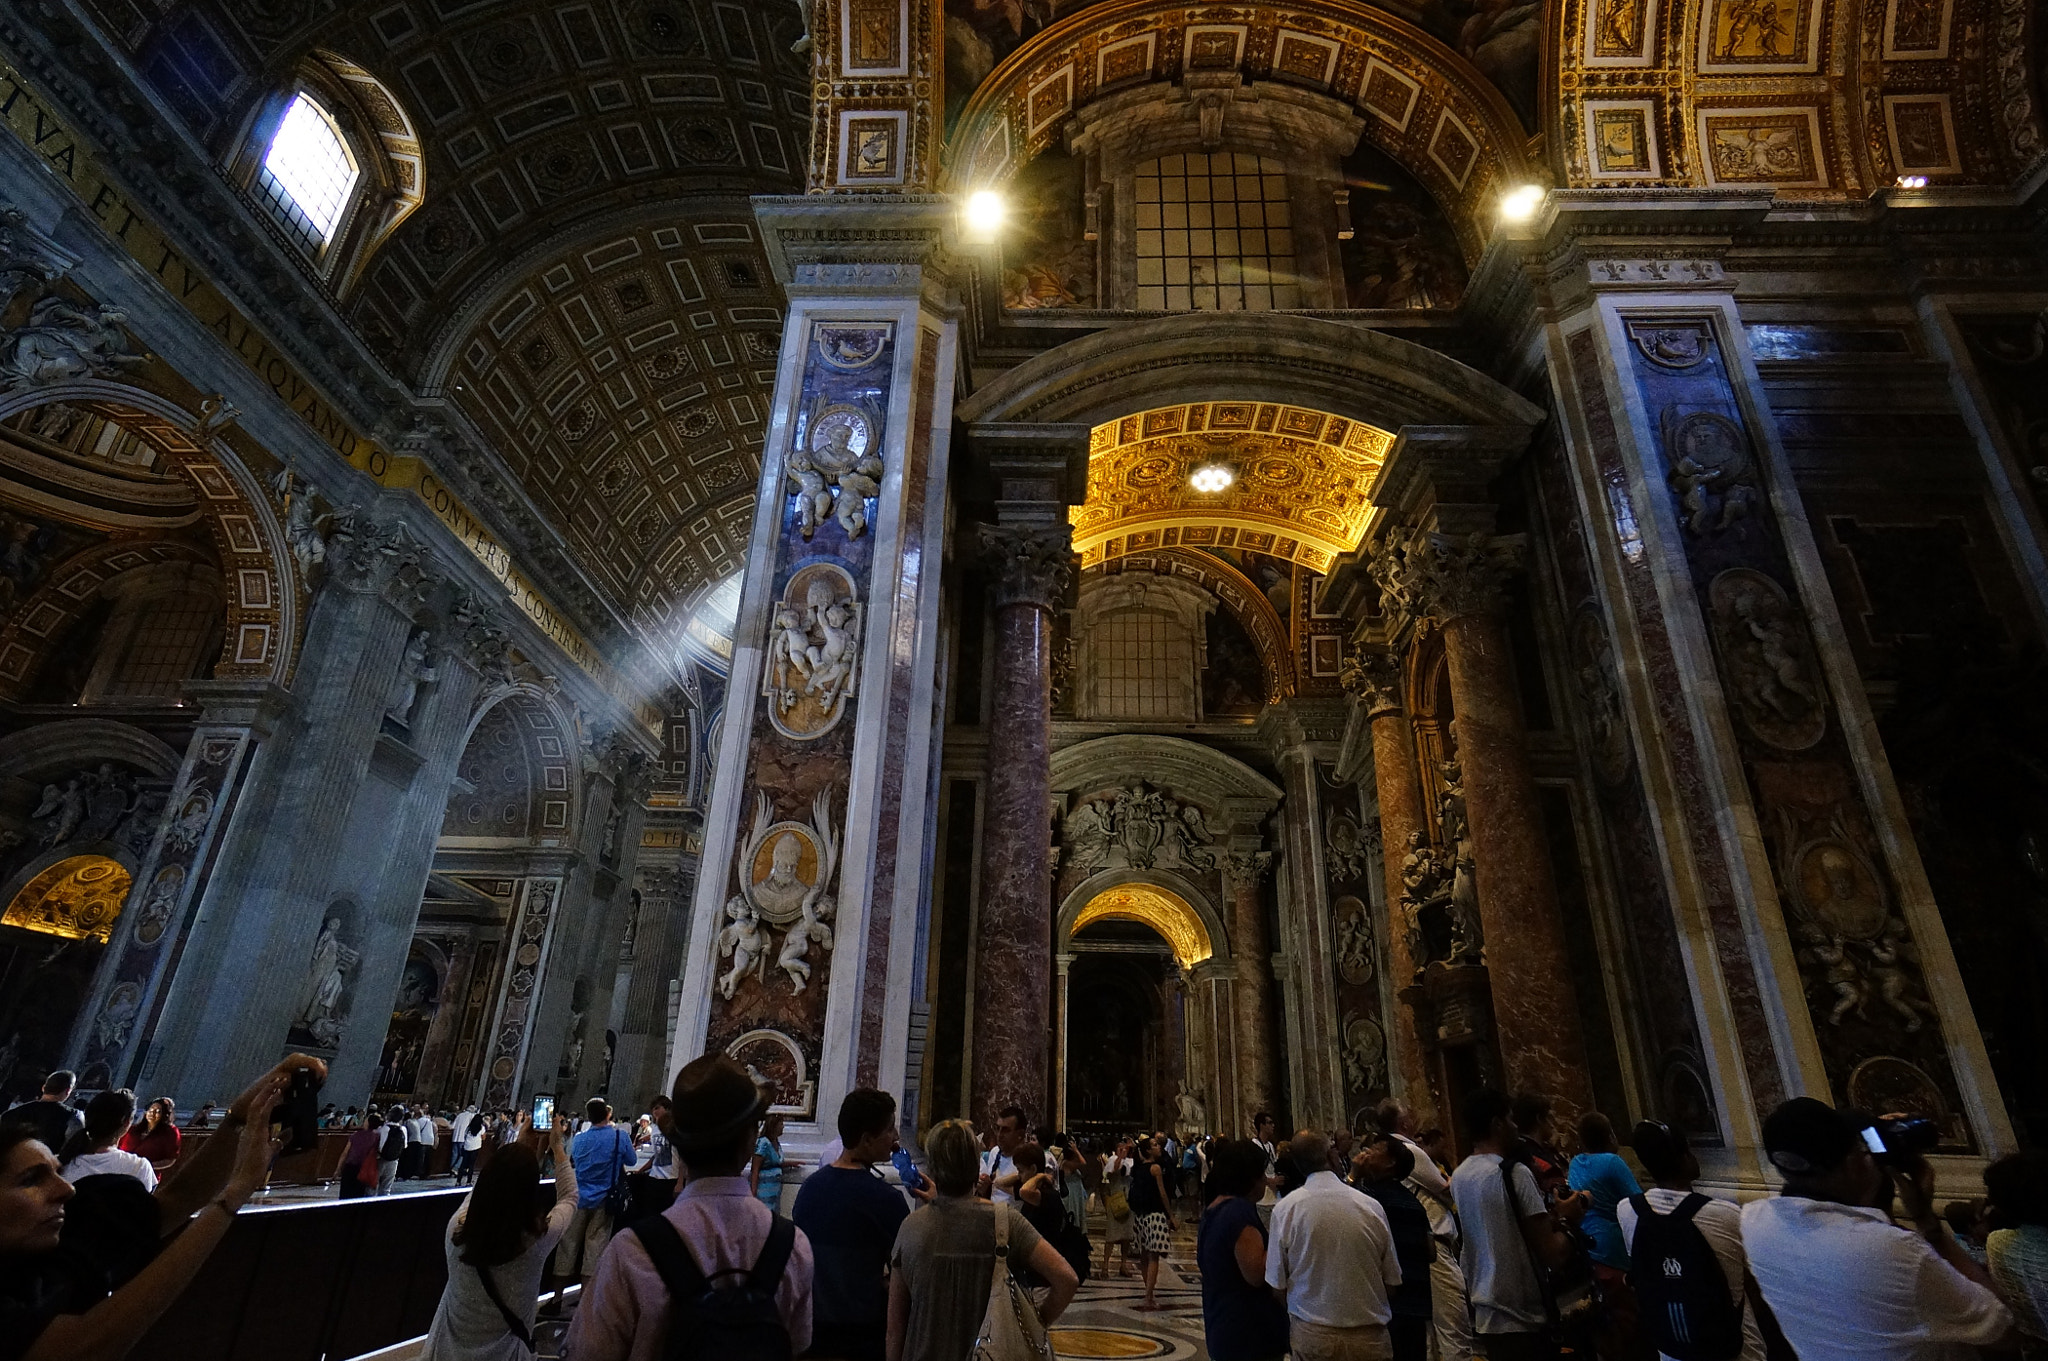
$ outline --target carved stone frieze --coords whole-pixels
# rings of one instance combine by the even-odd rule
[[[992,571],[991,596],[997,609],[1012,605],[1027,605],[1051,611],[1063,600],[1074,567],[1070,527],[1064,523],[1014,525],[981,525],[978,533],[985,561]]]
[[[830,562],[814,562],[796,570],[771,614],[762,690],[771,724],[784,735],[802,740],[818,739],[834,727],[857,692],[864,610],[854,578],[843,568]]]
[[[1113,798],[1097,798],[1078,804],[1062,818],[1061,860],[1085,874],[1101,869],[1171,869],[1205,871],[1216,867],[1216,855],[1205,817],[1198,805],[1179,801],[1141,780],[1118,791]]]
[[[123,328],[127,313],[112,305],[89,306],[58,295],[47,295],[35,303],[24,325],[0,333],[0,393],[24,387],[39,387],[81,378],[116,378],[147,361],[145,355],[133,351]]]
[[[813,975],[812,946],[819,947],[821,961],[829,961],[836,944],[831,924],[837,905],[830,891],[839,860],[840,830],[832,815],[832,795],[827,789],[813,800],[810,823],[776,820],[773,801],[765,791],[758,793],[752,829],[737,851],[738,890],[726,904],[727,922],[715,941],[716,959],[732,961],[716,982],[720,995],[731,1001],[742,982],[750,978],[765,989],[770,961],[787,977],[792,994],[804,992]],[[784,928],[779,949],[772,928]]]

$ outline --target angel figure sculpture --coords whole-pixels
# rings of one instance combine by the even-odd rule
[[[769,663],[771,682],[777,702],[784,714],[796,706],[800,683],[807,683],[812,675],[809,657],[809,636],[794,605],[782,604],[776,607],[769,643]]]
[[[856,624],[851,601],[839,600],[813,610],[813,629],[820,640],[806,649],[810,678],[806,693],[822,695],[821,703],[829,710],[850,682],[855,660]]]
[[[833,931],[827,923],[834,910],[834,901],[829,895],[819,899],[815,909],[806,905],[799,920],[789,928],[777,957],[777,965],[789,976],[794,994],[804,992],[812,972],[808,957],[811,944],[815,941],[829,957],[834,945]]]
[[[718,985],[721,995],[730,1001],[740,980],[751,973],[758,979],[764,978],[770,938],[753,907],[743,895],[735,895],[727,904],[728,925],[721,930],[717,942],[718,957],[732,956],[732,968],[720,978]]]

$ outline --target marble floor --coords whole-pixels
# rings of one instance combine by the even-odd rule
[[[1184,1221],[1168,1257],[1161,1265],[1155,1291],[1156,1312],[1141,1311],[1144,1293],[1141,1279],[1116,1275],[1091,1277],[1050,1333],[1055,1352],[1061,1358],[1158,1358],[1162,1361],[1208,1361],[1203,1341],[1200,1284],[1194,1261],[1195,1243],[1193,1227]],[[1097,1244],[1095,1263],[1101,1265],[1101,1222],[1098,1216],[1090,1225],[1091,1237]]]

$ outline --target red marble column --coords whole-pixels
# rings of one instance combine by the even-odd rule
[[[1401,701],[1398,660],[1386,653],[1372,653],[1344,673],[1345,685],[1365,703],[1371,731],[1382,838],[1382,857],[1388,914],[1384,928],[1390,986],[1396,994],[1413,984],[1418,966],[1409,945],[1401,867],[1413,833],[1427,834],[1413,729]],[[1393,1062],[1404,1079],[1401,1098],[1424,1124],[1439,1123],[1427,1063],[1416,1029],[1413,1007],[1398,1001],[1391,1008],[1394,1015]]]
[[[1374,566],[1376,575],[1404,607],[1437,620],[1442,627],[1455,715],[1455,736],[1473,852],[1479,912],[1502,1067],[1512,1089],[1544,1092],[1556,1099],[1558,1128],[1570,1129],[1578,1115],[1592,1108],[1592,1094],[1554,879],[1520,712],[1510,648],[1501,615],[1503,583],[1520,565],[1523,542],[1478,534],[1456,537],[1424,533]]]
[[[986,1129],[1006,1105],[1022,1106],[1030,1126],[1049,1118],[1054,1108],[1050,1087],[1053,983],[1050,823],[1050,672],[1053,607],[1063,595],[1072,564],[1069,528],[1057,524],[981,527],[981,539],[993,576],[994,629],[988,767],[981,850],[982,900],[979,915],[973,1006],[972,1117]]]
[[[1272,1040],[1273,988],[1271,951],[1259,886],[1273,859],[1270,851],[1229,851],[1226,872],[1231,884],[1233,905],[1232,950],[1236,973],[1233,1001],[1236,1021],[1237,1084],[1239,1108],[1247,1127],[1258,1111],[1266,1110],[1281,1118],[1274,1104],[1273,1066],[1276,1061]]]

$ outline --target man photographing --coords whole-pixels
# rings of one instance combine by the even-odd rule
[[[1807,1096],[1787,1101],[1765,1120],[1762,1133],[1767,1155],[1786,1178],[1780,1197],[1752,1202],[1742,1210],[1743,1239],[1752,1274],[1800,1361],[1935,1361],[1956,1344],[2010,1348],[2018,1343],[2010,1313],[1993,1292],[1984,1270],[1963,1252],[1933,1207],[1933,1172],[1915,1145],[1913,1121],[1873,1122]],[[1890,1208],[1894,1195],[1913,1232],[1894,1224]]]

